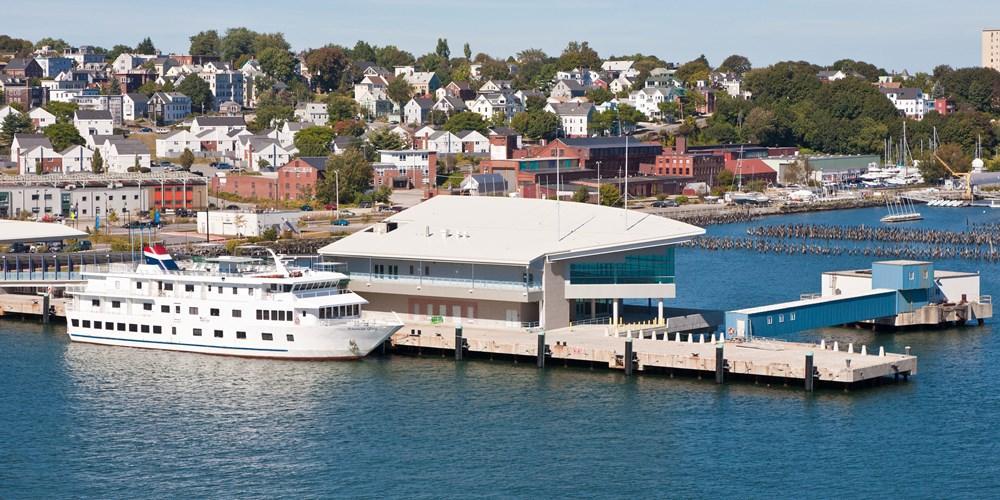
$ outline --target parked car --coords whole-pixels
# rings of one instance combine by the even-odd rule
[[[343,218],[352,217],[356,217],[356,215],[354,212],[347,210],[341,210],[339,215]]]
[[[388,209],[387,210],[398,213],[404,210],[404,207],[397,205],[393,205],[395,206],[388,207]]]
[[[139,132],[144,133],[152,133],[153,131],[151,128],[147,127],[143,127],[139,129]]]
[[[68,247],[68,251],[73,252],[88,251],[93,249],[92,241],[88,240],[78,240],[72,244]]]
[[[8,253],[28,253],[30,250],[30,246],[24,243],[20,242],[16,242],[11,244],[8,248]]]
[[[216,169],[221,170],[228,170],[232,169],[232,165],[228,163],[217,163],[215,166]]]
[[[49,246],[45,243],[37,243],[30,246],[29,253],[45,253],[49,251]]]
[[[313,209],[311,205],[305,204],[306,205],[302,205],[300,208],[301,211],[313,211]]]
[[[651,205],[651,207],[656,208],[678,207],[678,205],[675,201],[671,200],[660,200],[658,201],[654,201]]]
[[[346,219],[341,218],[332,221],[331,224],[335,226],[347,226],[351,223]]]
[[[372,208],[372,202],[368,201],[363,201],[359,203],[359,208],[367,209],[368,208]]]
[[[53,242],[48,242],[46,250],[48,252],[55,253],[62,252],[66,247],[65,243],[61,241],[55,241]]]
[[[169,129],[164,127],[159,127],[155,129],[156,133],[160,134],[164,134],[169,133]]]
[[[178,217],[190,217],[191,213],[188,209],[184,208],[178,208],[174,210],[174,215]]]
[[[240,210],[240,208],[238,205],[232,204],[225,207],[226,210]]]

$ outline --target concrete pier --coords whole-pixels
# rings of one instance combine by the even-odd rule
[[[45,322],[51,321],[53,316],[57,318],[65,318],[66,303],[70,300],[66,298],[57,298],[51,297],[47,294],[28,295],[16,294],[0,294],[0,316],[13,314],[38,316]],[[45,310],[48,305],[48,311]]]
[[[810,391],[817,382],[848,385],[877,379],[917,374],[917,360],[915,356],[892,353],[873,355],[823,349],[813,344],[766,340],[740,341],[732,339],[714,343],[668,341],[669,336],[634,338],[607,336],[601,325],[587,328],[578,327],[545,331],[549,359],[603,366],[622,370],[627,374],[639,374],[645,371],[686,371],[721,381],[734,377],[788,379],[801,381],[803,387]],[[467,325],[462,329],[467,355],[478,354],[485,357],[508,356],[515,359],[538,358],[540,338],[538,334],[511,330],[477,328]],[[419,325],[423,332],[419,337],[399,332],[391,339],[395,351],[451,350],[455,348],[454,333],[446,325]],[[410,332],[410,324],[400,332]],[[635,363],[629,363],[628,354],[633,357]],[[808,377],[808,370],[813,372],[813,377]],[[725,358],[717,359],[723,352]]]

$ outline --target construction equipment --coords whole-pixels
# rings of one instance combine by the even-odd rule
[[[965,186],[965,191],[962,198],[969,201],[974,201],[972,178],[972,172],[957,172],[934,151],[933,155],[945,168],[951,175],[964,180]]]

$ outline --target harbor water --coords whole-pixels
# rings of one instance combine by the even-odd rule
[[[44,327],[29,321],[1,320],[0,339],[0,498],[351,497],[658,497],[841,498],[850,497],[989,498],[1000,488],[1000,337],[996,322],[962,329],[876,333],[858,329],[827,329],[796,334],[791,340],[835,340],[899,353],[908,345],[919,358],[919,375],[897,385],[806,393],[800,388],[653,376],[624,377],[620,371],[554,367],[538,371],[532,363],[477,360],[456,363],[450,358],[389,356],[344,363],[263,361],[68,343],[63,326]],[[687,248],[677,251],[678,297],[670,306],[732,309],[798,298],[800,293],[818,292],[821,271],[870,267],[872,258],[854,255],[791,255]],[[742,236],[748,226],[762,223],[877,224],[885,210],[861,209],[775,217],[747,223],[708,227],[711,236]],[[964,230],[967,223],[1000,222],[1000,210],[920,207],[927,219],[905,226]],[[935,263],[941,269],[983,272],[983,294],[1000,294],[1000,264],[946,259]]]

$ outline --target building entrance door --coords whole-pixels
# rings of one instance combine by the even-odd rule
[[[520,326],[519,312],[515,309],[506,309],[506,322],[508,327],[516,328]]]

